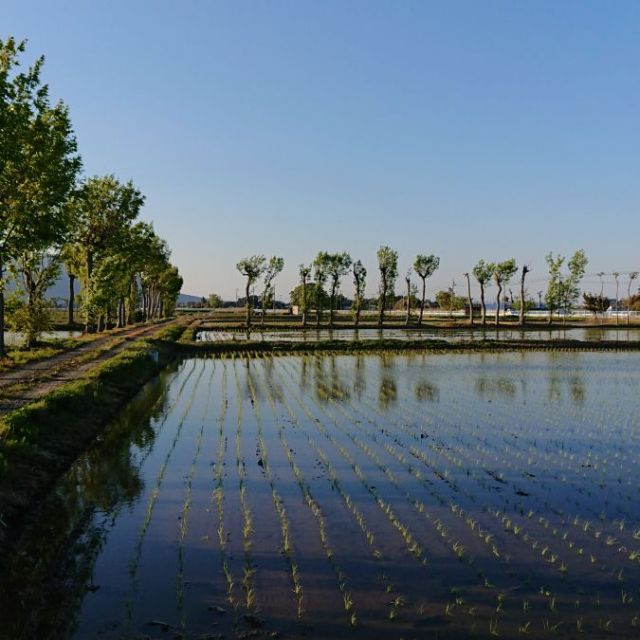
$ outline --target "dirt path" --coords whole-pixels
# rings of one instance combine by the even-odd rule
[[[116,355],[137,339],[156,335],[166,328],[170,320],[149,326],[140,326],[127,329],[91,341],[51,357],[8,370],[0,372],[0,417],[21,407],[28,403],[41,397],[65,383],[79,378],[97,364]]]

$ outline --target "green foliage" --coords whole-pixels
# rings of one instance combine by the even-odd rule
[[[580,295],[579,284],[584,274],[588,262],[584,250],[577,250],[567,264],[569,273],[564,275],[561,270],[565,262],[565,257],[558,254],[549,253],[545,258],[548,266],[549,277],[547,290],[545,296],[545,301],[551,318],[555,310],[562,309],[567,315],[572,309]]]
[[[236,264],[236,268],[241,274],[247,278],[248,287],[256,282],[256,280],[260,278],[266,268],[266,258],[262,255],[254,255],[242,259]]]
[[[595,314],[599,313],[603,314],[609,307],[611,303],[610,299],[600,294],[593,294],[585,292],[583,293],[584,307],[585,309]]]
[[[467,303],[466,298],[453,295],[450,289],[448,290],[441,290],[435,293],[436,302],[441,309],[450,310],[459,310],[464,309]]]
[[[1,306],[4,288],[4,265],[16,259],[23,253],[43,251],[62,242],[69,229],[68,210],[64,205],[72,189],[81,165],[67,107],[61,101],[51,107],[48,86],[41,84],[40,74],[45,60],[41,56],[31,67],[19,72],[20,58],[25,50],[25,43],[10,39],[0,41],[0,356],[4,355],[4,314]]]
[[[215,293],[211,293],[207,299],[207,303],[210,308],[214,309],[221,308],[223,304],[223,300],[219,295]]]
[[[394,298],[395,284],[398,274],[398,253],[387,246],[381,246],[377,252],[378,266],[380,274],[380,281],[379,290],[380,294],[379,301],[379,323],[382,323],[384,311],[388,304],[388,297]]]
[[[486,286],[491,279],[493,275],[496,266],[492,263],[487,263],[482,259],[480,259],[472,271],[473,275],[481,286],[481,287]]]
[[[354,295],[353,308],[357,315],[363,308],[364,304],[364,296],[365,292],[367,271],[361,261],[359,259],[353,263],[353,273]]]
[[[307,309],[309,301],[317,301],[319,298],[323,307],[328,303],[329,297],[326,291],[323,288],[318,291],[316,283],[312,282],[308,282],[306,285]],[[305,307],[305,303],[303,297],[303,285],[301,284],[295,287],[290,293],[290,301],[292,306],[297,306],[304,311]]]
[[[413,267],[414,270],[419,277],[424,280],[429,277],[431,277],[439,267],[440,262],[440,258],[432,254],[430,255],[426,255],[418,254],[414,262]]]

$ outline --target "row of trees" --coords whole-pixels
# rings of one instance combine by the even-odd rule
[[[311,263],[299,265],[300,283],[291,294],[292,303],[299,307],[303,326],[307,326],[311,309],[315,310],[315,325],[320,326],[323,309],[328,303],[329,325],[333,325],[336,294],[344,277],[351,273],[353,278],[354,296],[352,307],[355,327],[359,325],[361,311],[365,305],[366,269],[360,260],[353,260],[347,252],[334,253],[319,252]],[[450,309],[467,307],[469,324],[474,325],[474,304],[471,292],[471,279],[476,279],[480,290],[480,324],[487,325],[486,291],[491,285],[495,285],[495,326],[501,322],[501,310],[506,302],[505,293],[507,286],[519,271],[520,296],[518,301],[510,300],[519,311],[518,324],[524,325],[526,309],[531,306],[527,301],[526,279],[531,270],[528,264],[518,268],[514,257],[506,260],[490,262],[480,259],[470,272],[464,273],[467,286],[467,301],[455,295],[454,285],[447,291],[437,292],[436,297],[441,307]],[[578,250],[568,259],[564,256],[551,253],[546,256],[548,271],[548,286],[544,297],[549,324],[559,312],[566,318],[575,306],[580,296],[580,283],[584,275],[588,261],[584,250]],[[273,257],[269,261],[262,255],[245,258],[236,267],[246,278],[246,325],[251,326],[251,306],[250,289],[259,278],[264,275],[263,309],[268,306],[274,278],[284,269],[284,259]],[[406,292],[406,325],[413,321],[411,305],[419,290],[412,282],[412,275],[416,275],[421,282],[421,296],[418,302],[417,325],[422,324],[426,300],[427,279],[439,268],[440,260],[438,256],[418,254],[405,276]],[[379,275],[378,324],[382,327],[385,312],[395,301],[395,285],[398,278],[398,253],[387,246],[381,246],[377,253]],[[629,273],[628,292],[630,299],[632,282],[639,276],[637,272]],[[616,301],[618,297],[619,274],[614,274],[616,278]]]
[[[69,277],[69,324],[73,323],[75,279],[82,283],[82,305],[86,331],[132,322],[140,300],[144,319],[156,317],[171,311],[183,282],[178,271],[169,261],[170,252],[166,242],[157,236],[149,223],[135,222],[146,199],[132,182],[122,183],[113,176],[82,178],[80,157],[67,106],[62,102],[51,105],[48,86],[41,82],[42,56],[29,68],[21,69],[20,60],[26,44],[10,38],[0,42],[0,358],[5,355],[5,310],[17,329],[25,332],[27,345],[32,346],[51,321],[51,310],[45,299],[46,290],[58,278],[63,264]],[[6,278],[13,278],[15,291],[5,300]]]

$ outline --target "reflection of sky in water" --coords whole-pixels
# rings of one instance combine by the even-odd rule
[[[492,328],[471,330],[435,330],[373,329],[361,329],[357,331],[349,329],[337,329],[330,331],[326,329],[301,331],[252,331],[248,334],[240,331],[235,332],[211,330],[205,330],[197,332],[197,340],[204,342],[221,342],[249,340],[254,341],[311,342],[319,340],[339,340],[343,341],[391,339],[401,340],[434,339],[451,342],[493,340],[576,340],[599,341],[640,341],[640,329],[588,327],[584,328],[556,329],[550,330],[540,329],[523,331],[518,329],[504,328],[497,330]]]

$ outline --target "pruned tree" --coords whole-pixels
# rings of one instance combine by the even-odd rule
[[[387,246],[381,246],[377,252],[378,266],[380,274],[380,282],[379,289],[380,293],[379,304],[379,312],[378,325],[382,328],[384,317],[384,313],[386,308],[388,296],[394,294],[395,283],[398,273],[398,253]]]
[[[498,263],[494,264],[492,276],[494,281],[497,286],[496,303],[496,308],[495,325],[499,327],[500,321],[500,297],[504,286],[513,276],[517,270],[515,259],[511,258],[511,259]]]
[[[406,295],[406,311],[405,326],[409,326],[411,318],[411,272],[411,268],[405,273]]]
[[[316,256],[313,262],[315,291],[316,321],[316,328],[319,328],[321,319],[323,298],[322,297],[322,293],[328,277],[328,266],[329,254],[325,252],[319,252]]]
[[[482,326],[486,326],[486,312],[485,289],[490,282],[494,269],[494,263],[487,263],[481,258],[473,269],[473,274],[480,286],[481,310],[481,322]]]
[[[334,305],[336,293],[342,279],[348,272],[351,266],[352,262],[351,256],[345,252],[326,255],[326,271],[327,275],[330,280],[330,291],[329,298],[330,310],[329,325],[333,327],[334,313]]]
[[[353,272],[354,296],[353,308],[354,312],[354,323],[356,327],[359,326],[360,319],[360,315],[364,300],[367,271],[360,260],[354,262],[352,270]]]
[[[311,273],[312,269],[311,265],[300,264],[299,267],[300,282],[302,289],[302,298],[300,307],[302,312],[302,326],[306,328],[307,322],[307,311],[308,307],[307,286],[308,279]]]
[[[527,265],[523,265],[521,272],[520,289],[520,300],[521,302],[519,312],[519,325],[524,327],[525,319],[526,308],[525,299],[525,281],[526,275],[531,271]]]
[[[273,296],[273,282],[277,276],[282,272],[284,265],[284,260],[282,257],[272,256],[266,265],[264,270],[262,304],[262,314],[261,323],[264,325],[266,313],[266,301]]]
[[[561,270],[565,260],[565,257],[558,254],[554,255],[550,252],[545,258],[548,268],[548,281],[547,290],[545,294],[545,301],[548,311],[548,324],[552,324],[554,312],[560,307],[561,293]]]
[[[422,294],[418,325],[422,324],[423,317],[426,298],[426,279],[433,275],[438,268],[439,268],[440,258],[432,254],[430,255],[426,255],[418,254],[413,264],[413,268],[422,281]]]
[[[472,326],[474,325],[473,312],[473,303],[471,294],[470,275],[468,271],[463,274],[466,279],[467,285],[467,295],[469,311],[469,325]]]
[[[615,303],[616,321],[616,325],[619,325],[619,282],[620,272],[613,272],[612,275],[614,276],[615,282],[616,292]]]
[[[631,289],[633,282],[637,279],[640,274],[640,272],[636,271],[633,271],[628,274],[628,284],[627,291],[628,295],[627,300],[627,325],[631,324],[630,323],[631,307]]]
[[[246,277],[246,284],[245,288],[246,296],[246,319],[245,323],[248,330],[251,326],[251,302],[250,291],[252,286],[262,275],[266,267],[266,258],[262,255],[254,255],[242,259],[236,264],[236,268],[242,275]]]

